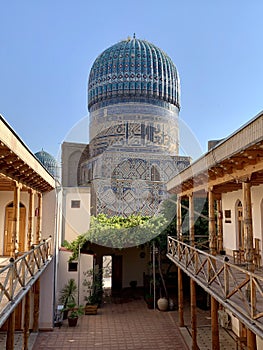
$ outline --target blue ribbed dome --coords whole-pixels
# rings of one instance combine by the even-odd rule
[[[36,153],[35,154],[36,157],[50,173],[51,174],[55,177],[59,176],[58,175],[58,165],[56,160],[53,156],[46,152],[42,149],[42,150]]]
[[[105,50],[95,61],[91,69],[88,86],[88,106],[89,110],[93,109],[98,102],[115,101],[133,97],[145,98],[149,101],[155,99],[162,100],[171,103],[179,108],[180,86],[179,77],[175,66],[172,61],[163,51],[147,41],[134,38],[129,38],[118,43]]]

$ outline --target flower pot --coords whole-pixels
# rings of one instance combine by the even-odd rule
[[[70,318],[69,316],[68,321],[68,326],[71,327],[75,327],[76,326],[78,321],[78,317]]]
[[[96,315],[97,313],[98,305],[86,305],[85,308],[85,315]]]
[[[168,300],[165,298],[159,298],[157,302],[158,308],[161,311],[167,311],[168,307]]]
[[[145,299],[147,306],[149,309],[153,309],[154,307],[154,298],[151,296],[146,296]]]

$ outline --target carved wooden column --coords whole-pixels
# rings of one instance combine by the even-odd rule
[[[215,224],[215,218],[214,199],[214,194],[211,187],[210,189],[209,187],[208,196],[209,216],[209,238],[210,244],[209,242],[210,250],[210,254],[215,255],[216,255],[217,251],[216,229]]]
[[[183,296],[183,273],[179,266],[178,268],[178,309],[179,321],[179,325],[180,327],[184,327],[184,312],[183,307],[184,303]],[[178,194],[177,197],[177,238],[180,242],[182,239],[182,225],[181,206],[181,198]]]
[[[30,311],[30,291],[26,294],[25,298],[24,313],[24,323],[23,336],[24,334],[23,343],[23,350],[28,350],[29,331]]]
[[[214,196],[213,189],[209,187],[208,196],[209,218],[209,232],[210,250],[210,254],[215,256],[217,252],[217,243],[216,234],[215,219]],[[212,297],[211,298],[211,316],[212,338],[212,349],[215,350],[219,350],[220,348],[219,339],[218,316],[218,304],[217,300]],[[212,277],[212,268],[209,272],[210,273]],[[217,263],[214,260],[213,264]]]
[[[36,236],[35,243],[38,244],[39,244],[41,240],[41,236],[42,218],[42,193],[38,193],[38,208],[37,212],[38,214],[37,219]]]
[[[193,194],[192,194],[188,196],[189,202],[189,226],[190,244],[192,246],[194,246],[195,239],[194,224],[194,201]]]
[[[257,347],[256,336],[251,330],[247,329],[247,349],[250,350],[257,350]]]
[[[34,210],[34,192],[31,188],[29,191],[29,200],[28,217],[28,226],[27,243],[27,249],[28,251],[31,250],[33,233],[33,228]]]
[[[251,184],[249,180],[242,183],[243,197],[243,222],[245,250],[245,259],[248,265],[248,270],[253,272],[255,268],[253,261],[254,260],[253,239],[252,211],[251,200]],[[252,350],[256,350],[257,348],[256,340],[256,336],[251,330],[247,329],[247,349]],[[250,287],[247,290],[248,296],[251,300],[252,304],[253,304],[256,297],[254,289],[251,292]]]
[[[19,236],[19,232],[20,212],[20,192],[21,186],[16,180],[14,184],[15,185],[14,189],[13,208],[13,222],[11,246],[11,251],[10,253],[11,257],[15,258],[16,256],[16,249],[17,241]]]
[[[242,183],[243,196],[243,226],[244,232],[245,254],[245,259],[248,264],[248,270],[253,271],[254,271],[254,267],[253,260],[254,256],[253,249],[253,235],[252,218],[251,197],[251,183],[248,181],[246,181]]]
[[[179,266],[178,269],[178,305],[179,323],[179,327],[184,327],[184,305],[183,288],[183,273]]]
[[[191,315],[191,319],[192,341],[192,350],[194,350],[198,349],[197,340],[197,325],[196,304],[196,284],[194,280],[190,278],[190,293]],[[190,241],[190,245],[194,247],[195,243],[194,219],[194,201],[193,194],[189,195],[189,225]]]
[[[218,302],[215,298],[211,297],[211,314],[212,340],[212,349],[214,350],[218,350],[220,349],[219,336],[218,317]]]
[[[223,231],[222,214],[222,204],[221,199],[218,199],[217,202],[217,232],[218,250],[219,252],[223,251]]]
[[[180,240],[182,239],[182,222],[181,205],[181,198],[178,194],[177,197],[177,216],[176,214],[177,220],[177,239]]]
[[[38,332],[39,324],[39,309],[40,291],[40,281],[39,279],[35,282],[34,287],[34,306],[33,327],[33,332]]]
[[[8,325],[6,341],[6,349],[11,350],[15,349],[14,348],[14,344],[15,326],[15,310],[13,310],[13,311],[10,315],[8,319]]]

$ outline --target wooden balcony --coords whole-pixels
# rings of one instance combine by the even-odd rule
[[[248,329],[263,338],[263,272],[260,268],[254,273],[247,270],[245,266],[243,267],[235,265],[232,257],[222,256],[214,256],[193,246],[187,244],[169,236],[168,238],[167,257],[179,267],[192,279],[236,317],[245,324]]]
[[[0,268],[0,327],[1,327],[18,304],[26,294],[40,276],[51,261],[52,259],[52,255],[51,237],[42,243],[33,247],[30,251],[26,252],[15,260],[11,258],[6,265]]]

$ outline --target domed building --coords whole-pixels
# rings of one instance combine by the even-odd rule
[[[129,215],[133,213],[140,213],[144,215],[154,215],[159,209],[160,204],[166,196],[165,183],[180,170],[189,164],[189,157],[178,157],[179,143],[178,117],[180,108],[180,83],[177,70],[171,59],[160,49],[147,41],[138,39],[134,36],[111,46],[98,56],[93,65],[90,72],[88,86],[88,107],[90,114],[90,133],[89,158],[80,164],[80,174],[79,185],[92,184],[92,202],[93,214],[104,213],[111,215]]]
[[[189,164],[189,157],[178,156],[179,148],[179,141],[178,118],[180,107],[180,83],[177,69],[169,56],[156,46],[144,40],[137,39],[135,36],[119,42],[102,52],[94,62],[89,75],[88,86],[88,109],[90,113],[89,136],[90,144],[85,148],[78,144],[78,149],[74,150],[74,161],[67,163],[69,173],[75,170],[76,186],[81,187],[91,186],[91,214],[95,215],[102,213],[127,216],[134,213],[139,213],[143,215],[153,215],[159,211],[161,202],[167,197],[165,184],[169,179]],[[73,156],[64,149],[64,153],[69,157]]]
[[[35,157],[38,159],[54,178],[58,178],[59,177],[58,166],[56,159],[50,154],[42,149],[42,150],[36,153],[35,152]]]

